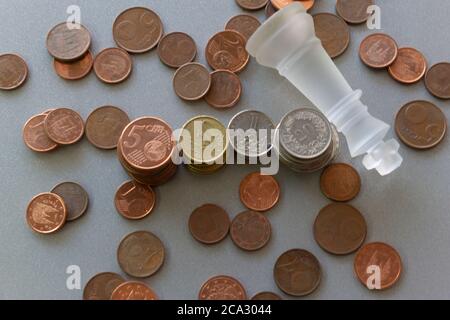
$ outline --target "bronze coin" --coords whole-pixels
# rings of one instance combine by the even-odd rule
[[[73,182],[64,182],[59,184],[52,189],[51,192],[60,196],[63,200],[66,206],[67,214],[66,221],[73,221],[81,217],[86,211],[88,207],[89,199],[88,195],[84,188],[78,184]]]
[[[111,300],[158,300],[158,297],[154,291],[144,283],[133,281],[128,281],[130,282],[125,282],[119,285],[113,292],[111,296]]]
[[[26,63],[20,56],[13,54],[2,54],[0,57],[0,90],[13,90],[19,87],[24,83],[28,76],[28,68]]]
[[[156,47],[163,34],[163,25],[159,16],[153,11],[147,8],[141,7],[134,7],[126,10],[119,15],[116,19],[113,26],[113,37],[118,46],[131,53],[145,53]]]
[[[211,204],[205,204],[193,211],[189,219],[189,229],[193,237],[198,241],[205,244],[215,244],[223,240],[228,234],[230,226],[230,220],[226,211],[217,205]]]
[[[395,127],[398,137],[408,146],[417,149],[429,149],[434,147],[440,143],[445,136],[447,129],[447,120],[445,114],[436,106],[430,102],[426,101],[412,101],[401,108],[397,114],[395,122]]]
[[[66,80],[78,80],[83,78],[89,74],[92,69],[94,61],[93,56],[89,50],[80,60],[69,62],[65,62],[54,59],[54,67],[57,75]]]
[[[158,237],[152,233],[145,231],[137,231],[126,236],[121,242],[118,248],[117,255],[119,265],[124,272],[133,277],[140,278],[145,278],[154,275],[163,265],[165,257],[165,252],[164,245]]]
[[[424,76],[426,72],[427,68],[427,63],[425,57],[417,50],[413,48],[399,48],[398,51],[398,55],[396,60],[389,66],[388,70],[390,75],[396,80],[402,83],[406,84],[410,84],[415,83],[421,80]]]
[[[264,301],[271,301],[282,300],[282,298],[278,295],[274,293],[270,292],[261,292],[252,297],[251,300],[259,301],[257,300]]]
[[[48,193],[42,193],[33,198],[28,205],[26,212],[26,220],[31,229],[42,234],[49,234],[54,233],[62,228],[66,221],[67,212],[65,204],[62,198],[56,194]]]
[[[82,137],[84,133],[84,124],[83,120],[80,115],[76,112],[70,109],[66,108],[59,108],[50,112],[46,117],[44,123],[45,132],[51,140],[61,145],[68,145],[73,144],[79,141]]]
[[[44,122],[47,114],[40,114],[34,116],[28,120],[24,126],[23,131],[23,139],[27,147],[34,151],[39,152],[48,152],[53,150],[57,148],[58,144],[51,140],[47,135],[44,128]]]
[[[271,209],[278,203],[280,196],[280,187],[277,181],[273,176],[263,175],[258,172],[254,172],[246,176],[242,181],[240,185],[240,199],[245,206],[251,210],[263,212]]]
[[[119,275],[115,273],[109,272],[105,272],[96,275],[89,280],[84,289],[83,294],[83,300],[110,300],[113,292],[118,286],[126,281]]]
[[[264,8],[269,0],[236,0],[236,3],[242,8],[248,10],[258,10]]]
[[[209,91],[205,97],[205,101],[211,106],[215,108],[222,109],[232,108],[234,106],[238,103],[242,94],[242,85],[239,76],[232,72],[227,70],[218,70],[211,73],[211,86]]]
[[[135,220],[143,219],[153,211],[156,201],[156,197],[155,193],[151,187],[134,181],[128,181],[121,185],[118,189],[115,195],[114,201],[117,211],[124,217],[128,219]]]
[[[233,30],[238,32],[242,35],[248,40],[253,34],[261,25],[261,22],[255,17],[251,15],[246,14],[243,14],[232,17],[225,26],[225,30]]]
[[[75,25],[65,22],[64,22],[57,25],[49,31],[46,42],[49,53],[56,59],[62,61],[71,61],[78,60],[86,54],[91,44],[91,39],[90,32],[84,26],[79,24]]]
[[[120,48],[107,48],[98,53],[94,61],[94,71],[98,78],[102,81],[108,84],[115,84],[120,83],[126,80],[130,75],[132,71],[133,64],[131,58],[128,53],[124,50]]]
[[[359,53],[361,59],[364,63],[370,67],[375,68],[385,68],[392,64],[396,59],[398,55],[398,47],[394,39],[387,35],[379,33],[375,33],[368,36],[362,41],[360,46]]]
[[[356,254],[354,262],[354,269],[357,276],[361,283],[368,288],[373,285],[368,283],[369,278],[374,274],[374,267],[379,268],[380,274],[380,287],[375,289],[383,290],[391,287],[399,280],[402,270],[402,264],[401,257],[395,249],[384,243],[377,242],[375,243],[370,243],[363,246]]]
[[[367,11],[370,6],[374,4],[373,0],[337,0],[336,5],[336,10],[339,16],[340,16],[347,22],[353,24],[360,24],[366,22],[370,15]]]
[[[158,55],[161,61],[168,66],[174,68],[178,68],[182,66],[187,63],[192,62],[195,58],[197,54],[197,49],[196,44],[192,37],[185,33],[181,32],[174,32],[166,35],[161,39],[158,45]]]
[[[112,106],[103,106],[94,110],[88,117],[86,121],[86,137],[95,147],[106,150],[110,149],[114,149],[117,147],[118,141],[123,130],[128,124],[130,120],[127,114],[119,108]]]
[[[349,45],[350,41],[350,32],[349,28],[347,24],[344,20],[337,16],[333,14],[329,13],[320,13],[313,16],[314,20],[316,35],[321,41],[325,49],[331,58],[335,58],[339,56],[345,52]]]
[[[246,300],[247,296],[244,288],[242,284],[237,280],[229,276],[221,275],[220,276],[216,276],[210,279],[205,283],[203,285],[199,293],[199,300]]]
[[[222,69],[228,70],[234,72],[239,72],[249,63],[249,55],[245,48],[246,44],[246,38],[238,32],[230,30],[226,30],[215,34],[209,41],[206,47],[205,55],[209,65],[215,70]]]
[[[309,295],[317,289],[321,280],[321,267],[319,262],[315,256],[306,250],[300,249],[293,249],[286,252],[279,257],[274,268],[274,278],[277,285],[282,291],[289,295],[299,297]]]
[[[182,99],[190,101],[198,100],[204,97],[208,92],[210,88],[211,84],[211,77],[209,72],[206,67],[199,63],[187,63],[178,69],[175,73],[173,79],[173,85],[175,93]]]
[[[450,63],[444,62],[443,63],[439,63],[432,66],[428,71],[425,78],[425,84],[428,91],[436,97],[442,99],[450,99]]]
[[[271,0],[272,5],[278,10],[282,9],[291,4],[298,1],[299,2],[304,6],[307,11],[311,9],[314,5],[315,4],[315,0]]]
[[[273,15],[279,10],[277,9],[273,6],[273,5],[271,1],[268,1],[266,6],[265,11],[266,18],[270,18]]]
[[[351,205],[339,203],[332,203],[322,209],[319,213],[314,224],[314,236],[320,247],[331,254],[340,255],[346,255],[355,252],[363,243],[366,237],[367,231],[366,221],[359,211]]]
[[[230,234],[233,241],[239,248],[248,251],[256,251],[261,249],[267,245],[271,237],[271,225],[268,219],[261,213],[253,211],[247,211],[237,215],[232,222],[230,230]]]
[[[328,165],[323,171],[320,180],[321,189],[324,195],[331,200],[343,202],[349,201],[355,198],[359,194],[361,187],[361,181],[359,173],[350,165],[342,163]]]

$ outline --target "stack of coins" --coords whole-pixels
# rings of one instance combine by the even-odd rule
[[[330,124],[324,115],[314,109],[306,108],[301,108],[290,112],[284,116],[277,128],[275,138],[276,142],[275,149],[278,153],[281,161],[291,169],[297,172],[313,172],[322,169],[334,159],[339,152],[340,147],[339,136],[334,126]]]
[[[125,127],[119,139],[117,150],[118,154],[118,158],[123,167],[133,179],[143,184],[153,186],[161,185],[169,181],[175,174],[177,170],[177,166],[172,160],[172,156],[175,146],[172,136],[173,132],[171,127],[167,123],[161,119],[152,117],[143,117],[133,121]]]

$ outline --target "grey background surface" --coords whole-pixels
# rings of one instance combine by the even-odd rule
[[[0,0],[0,52],[17,52],[25,58],[30,68],[30,76],[25,86],[15,92],[0,92],[0,126],[2,140],[0,144],[0,284],[0,298],[53,299],[81,299],[82,291],[66,289],[67,265],[81,266],[83,286],[92,275],[105,271],[122,273],[116,260],[116,248],[124,235],[140,229],[153,231],[164,241],[167,251],[165,265],[159,273],[146,280],[163,299],[195,299],[202,283],[210,277],[219,274],[228,274],[240,279],[251,296],[260,291],[271,290],[281,294],[272,279],[273,265],[280,254],[291,248],[306,248],[317,256],[323,268],[323,280],[318,290],[308,298],[323,299],[450,298],[450,230],[449,163],[450,149],[447,140],[431,151],[419,152],[401,146],[405,162],[399,170],[386,177],[363,170],[360,159],[351,160],[345,145],[339,160],[353,163],[362,175],[362,192],[352,203],[364,214],[368,224],[368,241],[384,241],[396,247],[403,259],[404,272],[400,282],[393,289],[379,293],[370,292],[362,287],[353,274],[353,256],[334,257],[321,250],[313,239],[312,226],[317,212],[329,202],[319,191],[319,174],[298,175],[283,167],[277,177],[283,190],[279,206],[268,213],[273,227],[273,238],[267,247],[255,253],[242,252],[228,239],[212,247],[200,245],[189,234],[187,220],[192,210],[205,202],[217,203],[225,208],[232,217],[245,209],[238,198],[239,181],[256,167],[230,166],[212,176],[196,176],[181,168],[175,179],[157,190],[158,203],[153,215],[140,222],[125,221],[116,212],[112,201],[116,188],[127,179],[114,153],[97,150],[85,139],[76,145],[48,154],[39,155],[28,150],[22,142],[22,127],[28,118],[48,108],[63,106],[72,107],[86,117],[95,107],[108,104],[120,106],[133,118],[145,115],[160,116],[178,128],[190,117],[200,114],[214,115],[226,123],[238,111],[251,107],[264,111],[276,122],[287,112],[297,107],[311,104],[274,71],[259,66],[253,60],[241,75],[244,87],[243,99],[235,109],[222,112],[209,108],[205,102],[184,103],[174,95],[171,84],[173,71],[160,63],[155,51],[133,57],[135,68],[130,80],[118,86],[105,86],[92,74],[80,82],[64,82],[54,72],[45,45],[46,32],[55,24],[66,19],[66,8],[73,3],[82,9],[82,22],[92,32],[94,53],[114,45],[111,29],[114,19],[124,9],[137,5],[149,6],[159,13],[166,31],[184,31],[194,37],[199,49],[198,61],[205,63],[203,51],[210,36],[221,29],[231,16],[244,12],[231,0],[129,0],[125,1],[29,0]],[[382,10],[382,31],[391,34],[401,46],[412,46],[422,51],[431,64],[450,59],[449,1],[445,0],[378,0]],[[410,100],[425,99],[434,102],[449,116],[450,103],[437,100],[427,93],[423,82],[410,86],[399,85],[384,71],[375,71],[365,67],[358,58],[358,43],[371,32],[363,25],[351,27],[351,46],[336,62],[352,86],[364,90],[363,99],[374,115],[391,124],[398,109]],[[48,236],[35,235],[25,223],[25,208],[33,195],[50,190],[57,183],[68,180],[77,181],[86,188],[90,196],[89,212],[80,220],[66,225],[60,233]],[[313,12],[334,12],[334,0],[318,0]],[[264,12],[255,13],[263,20]]]

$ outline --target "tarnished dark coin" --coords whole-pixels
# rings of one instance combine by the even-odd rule
[[[230,108],[234,106],[238,103],[240,98],[242,94],[242,85],[239,76],[232,72],[227,70],[218,70],[211,73],[211,86],[208,92],[205,97],[205,101],[211,106],[215,108],[223,109]]]
[[[142,219],[149,215],[152,212],[156,202],[156,195],[152,188],[149,186],[141,184],[135,181],[128,181],[121,185],[118,189],[115,195],[114,201],[117,211],[124,217],[128,219],[135,220]]]
[[[450,63],[446,62],[442,62],[434,65],[429,69],[426,75],[425,80],[425,84],[428,91],[436,97],[442,99],[450,99]]]
[[[261,23],[257,18],[251,15],[246,14],[242,14],[233,17],[229,20],[225,26],[225,30],[233,30],[238,32],[244,36],[248,40],[259,27]]]
[[[264,301],[271,301],[282,300],[282,298],[278,295],[274,293],[270,292],[260,292],[251,298],[251,300],[255,300],[255,301],[259,300]]]
[[[427,68],[427,62],[423,54],[416,49],[412,48],[399,48],[398,51],[398,55],[395,61],[390,65],[388,69],[389,73],[393,78],[401,83],[408,84],[416,83],[423,78],[426,72]]]
[[[93,56],[89,50],[83,57],[78,60],[70,62],[65,62],[54,59],[54,67],[57,74],[62,78],[66,80],[78,80],[83,78],[89,74],[92,69],[94,61]]]
[[[86,137],[93,145],[101,149],[112,149],[116,148],[121,134],[130,121],[128,116],[122,109],[112,106],[103,106],[94,110],[88,117],[86,121]]]
[[[158,300],[158,297],[154,291],[144,283],[139,282],[135,281],[128,281],[130,282],[125,282],[119,285],[113,292],[111,296],[111,300]]]
[[[301,249],[293,249],[286,252],[279,257],[274,268],[274,278],[277,285],[286,294],[299,297],[308,295],[315,291],[319,285],[321,280],[321,269],[320,264],[316,257],[308,251]]]
[[[96,275],[89,280],[84,289],[83,294],[83,300],[110,300],[113,292],[118,286],[126,281],[119,275],[115,273],[109,272],[105,272]]]
[[[251,210],[263,212],[272,209],[278,202],[280,198],[280,187],[277,181],[273,176],[263,175],[257,171],[246,176],[241,182],[239,192],[242,203]]]
[[[258,10],[264,8],[269,0],[236,0],[236,3],[241,7],[244,9],[249,10]]]
[[[401,108],[397,114],[395,122],[395,126],[396,132],[401,141],[410,147],[417,149],[429,149],[439,144],[445,136],[447,129],[447,120],[445,114],[436,106],[430,102],[426,101],[412,101]]]
[[[91,38],[90,33],[83,25],[64,22],[57,25],[48,32],[46,43],[47,41],[47,48],[50,54],[56,59],[62,61],[71,61],[78,60],[86,54],[91,44]]]
[[[374,4],[373,0],[337,0],[336,5],[336,10],[339,15],[347,22],[353,24],[360,24],[366,22],[370,15],[367,11],[370,6]]]
[[[26,220],[31,229],[42,234],[48,234],[55,233],[63,227],[66,221],[67,213],[65,203],[61,197],[52,193],[43,193],[34,197],[29,204],[26,211]]]
[[[342,163],[336,163],[328,166],[323,170],[320,181],[321,190],[325,196],[332,200],[344,202],[352,200],[359,194],[361,187],[361,181],[359,173],[350,165]]]
[[[211,77],[209,72],[206,67],[199,63],[187,63],[178,69],[175,73],[173,80],[173,85],[175,93],[181,98],[189,101],[198,100],[204,97],[208,92],[211,86]]]
[[[205,244],[214,244],[223,240],[228,234],[230,227],[230,220],[226,211],[217,205],[211,204],[205,204],[193,211],[189,219],[189,229],[193,237],[198,241]]]
[[[199,300],[246,300],[247,296],[244,288],[242,284],[237,280],[229,276],[223,276],[216,276],[208,280],[202,287],[199,293]]]
[[[230,230],[230,234],[233,241],[239,248],[249,251],[255,251],[263,248],[269,241],[271,237],[271,225],[266,216],[258,212],[252,211],[246,211],[237,215],[232,222]]]
[[[13,54],[2,54],[0,57],[0,90],[13,90],[19,87],[26,81],[28,74],[28,68],[26,63],[20,56]]]
[[[98,78],[102,81],[109,84],[116,84],[125,81],[130,75],[132,71],[133,64],[131,58],[128,53],[124,50],[120,48],[107,48],[98,53],[94,61],[94,71]]]
[[[119,265],[124,272],[133,277],[140,278],[144,278],[149,277],[156,273],[163,265],[165,257],[165,251],[164,246],[160,239],[152,233],[145,231],[137,231],[126,236],[121,242],[118,248],[117,255]]]
[[[47,135],[45,131],[44,122],[47,114],[40,114],[34,116],[28,120],[24,126],[23,131],[23,139],[27,147],[34,151],[39,152],[48,152],[53,150],[57,148],[58,144],[51,140]]]
[[[139,7],[133,7],[135,8],[130,8],[121,13],[116,19],[113,26],[113,37],[118,46],[131,53],[144,53],[156,47],[163,34],[163,26],[160,17],[153,11],[147,8]]]
[[[268,1],[266,6],[265,11],[266,18],[270,18],[272,15],[276,13],[278,9],[276,9],[273,5],[271,1]]]
[[[235,72],[243,70],[249,61],[249,55],[245,48],[246,44],[246,38],[238,32],[230,30],[226,30],[215,34],[209,41],[206,47],[205,55],[209,65],[215,70],[223,69]]]
[[[52,189],[51,192],[60,196],[63,200],[66,206],[67,214],[66,221],[73,221],[81,217],[86,211],[88,207],[89,199],[88,195],[84,188],[78,184],[73,182],[64,182],[59,184]]]
[[[181,32],[174,32],[166,35],[160,40],[158,47],[158,54],[161,61],[168,66],[174,68],[178,68],[187,63],[192,62],[195,58],[197,54],[197,49],[196,44],[192,37],[185,33]]]
[[[84,131],[84,124],[83,120],[80,115],[76,112],[70,109],[66,108],[59,108],[50,112],[46,117],[44,123],[45,132],[51,140],[61,145],[68,145],[73,144],[77,142],[83,137]]]
[[[359,53],[361,59],[364,63],[370,67],[375,68],[385,68],[392,64],[396,59],[398,55],[398,47],[394,39],[387,35],[379,33],[375,33],[368,36],[362,41],[360,46]]]
[[[347,24],[344,20],[337,16],[333,14],[329,13],[320,13],[313,16],[314,20],[316,35],[321,41],[325,49],[331,58],[335,58],[339,56],[345,52],[349,45],[350,41],[350,32],[349,28]]]

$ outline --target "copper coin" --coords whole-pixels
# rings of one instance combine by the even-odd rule
[[[315,256],[306,250],[300,249],[292,249],[281,255],[276,262],[274,269],[274,278],[277,285],[282,291],[289,295],[299,297],[309,295],[317,289],[321,280],[321,267],[319,262]]]
[[[149,215],[152,212],[156,202],[156,195],[152,188],[134,181],[128,181],[121,185],[118,189],[115,195],[114,201],[117,211],[124,217],[128,219],[135,220],[142,219]]]
[[[398,53],[398,47],[394,39],[387,35],[379,33],[375,33],[370,35],[364,39],[361,43],[360,47],[359,52],[360,57],[363,62],[370,67],[375,68],[383,68],[387,67],[393,63],[397,57]]]
[[[193,211],[189,219],[189,229],[193,237],[198,241],[205,244],[214,244],[223,240],[228,234],[230,226],[230,220],[226,211],[217,205],[211,204],[205,204]]]
[[[267,6],[266,4],[265,12],[266,18],[270,18],[273,15],[278,11],[273,5],[271,1],[268,1]]]
[[[233,241],[241,249],[249,251],[255,251],[263,248],[269,241],[271,237],[271,225],[268,219],[261,213],[253,211],[246,211],[236,216],[232,222],[230,230],[230,234]]]
[[[83,300],[110,300],[113,292],[118,286],[126,281],[119,275],[115,273],[109,272],[105,272],[96,275],[89,280],[84,289],[83,294]]]
[[[442,99],[450,99],[450,63],[444,62],[443,63],[439,63],[432,66],[428,71],[425,78],[425,84],[428,91],[436,97]]]
[[[378,243],[370,243],[363,246],[356,254],[354,262],[354,269],[358,278],[365,287],[372,287],[373,283],[368,283],[371,277],[374,273],[375,268],[379,268],[380,274],[380,287],[375,289],[383,290],[391,287],[398,281],[402,271],[402,264],[401,257],[395,249],[384,243],[376,242]]]
[[[66,80],[78,80],[83,78],[89,74],[93,66],[93,61],[94,63],[93,56],[89,50],[80,60],[69,62],[64,62],[54,59],[54,67],[57,74],[62,78]]]
[[[311,9],[314,5],[315,4],[315,0],[300,0],[301,4],[304,6],[307,11]]]
[[[66,206],[67,214],[66,221],[73,221],[81,217],[86,211],[88,207],[89,199],[88,195],[84,188],[78,184],[73,182],[64,182],[59,184],[52,189],[51,192],[60,196],[63,200]]]
[[[264,212],[270,210],[278,203],[280,196],[280,187],[274,176],[263,175],[258,172],[254,172],[246,176],[242,181],[240,185],[240,199],[245,206],[251,210]]]
[[[366,221],[359,211],[351,205],[339,203],[332,203],[321,210],[316,219],[314,225],[314,236],[320,247],[331,254],[340,255],[346,255],[354,252],[362,245],[366,237],[367,231]]]
[[[61,145],[68,145],[73,144],[79,141],[82,137],[84,133],[84,124],[83,120],[80,115],[76,112],[70,109],[66,108],[59,108],[50,112],[46,117],[44,123],[45,132],[51,140]]]
[[[238,32],[242,35],[248,40],[259,27],[261,23],[257,18],[251,15],[246,14],[242,14],[233,17],[228,21],[225,27],[226,30],[233,30]]]
[[[429,149],[434,147],[440,143],[445,136],[447,129],[447,120],[445,114],[436,106],[430,102],[426,101],[412,101],[401,108],[397,114],[395,122],[396,133],[401,140],[403,142],[410,147],[417,149]]]
[[[359,173],[350,165],[342,163],[336,163],[328,166],[323,170],[320,181],[321,190],[326,197],[335,201],[345,202],[354,199],[359,194],[361,187],[361,181]]]
[[[345,52],[349,45],[350,41],[350,32],[349,28],[347,24],[344,20],[337,16],[333,14],[329,13],[321,13],[313,16],[314,20],[316,35],[321,41],[325,49],[331,58],[335,58],[339,56]]]
[[[374,4],[373,0],[337,0],[336,5],[336,10],[339,16],[340,16],[347,22],[353,24],[360,24],[366,22],[369,17],[368,8]]]
[[[64,22],[57,25],[49,31],[46,42],[49,53],[56,59],[62,61],[71,61],[78,60],[86,54],[91,44],[91,38],[90,33],[83,25],[77,24],[72,24]]]
[[[40,114],[34,116],[28,120],[24,126],[23,131],[23,139],[26,145],[32,150],[38,152],[48,152],[53,150],[57,148],[58,144],[51,140],[47,135],[44,128],[44,122],[47,114]]]
[[[111,300],[158,300],[158,297],[154,291],[144,283],[133,281],[125,282],[119,285],[113,292],[111,296]]]
[[[236,3],[241,7],[244,9],[249,10],[258,10],[264,8],[269,0],[236,0]]]
[[[67,213],[66,207],[64,201],[60,196],[50,193],[43,193],[34,197],[29,204],[26,211],[26,219],[29,226],[35,231],[42,234],[49,234],[54,233],[62,228],[66,221]]]
[[[199,293],[199,300],[246,300],[247,296],[244,288],[242,284],[237,280],[229,276],[222,275],[216,276],[208,280],[202,287]]]
[[[178,69],[175,73],[173,79],[173,86],[176,94],[182,99],[190,101],[198,100],[204,97],[208,92],[210,88],[211,84],[211,77],[209,72],[206,67],[199,63],[187,63]]]
[[[227,70],[218,70],[211,73],[211,86],[209,91],[205,97],[205,101],[212,107],[222,109],[231,108],[236,105],[239,101],[242,94],[242,85],[239,76],[232,72]]]
[[[168,66],[174,68],[178,68],[187,63],[192,62],[195,58],[197,54],[197,49],[196,44],[192,37],[185,33],[181,32],[174,32],[166,35],[160,40],[158,47],[158,54],[161,61]]]
[[[163,265],[165,257],[165,252],[164,245],[158,237],[152,233],[145,231],[137,231],[126,236],[121,242],[118,248],[117,255],[118,261],[121,268],[124,272],[133,277],[140,278],[144,278],[149,277],[156,273]]]
[[[296,0],[271,0],[272,5],[277,9],[279,10],[284,8],[292,3],[296,2]],[[299,2],[304,6],[306,10],[310,10],[314,5],[315,1],[313,0],[300,0]]]
[[[128,53],[124,50],[119,48],[107,48],[96,55],[94,62],[94,71],[98,78],[102,81],[109,84],[115,84],[120,83],[126,80],[130,75],[132,71],[133,64],[131,58]]]
[[[245,48],[246,44],[246,38],[238,32],[230,30],[226,30],[215,34],[209,41],[206,47],[205,55],[209,65],[215,70],[222,69],[228,70],[234,72],[239,72],[249,63],[249,55]]]
[[[259,300],[264,301],[271,301],[282,300],[282,298],[278,295],[274,293],[270,292],[261,292],[252,297],[251,300],[255,300],[255,301]]]
[[[128,124],[130,120],[127,114],[119,108],[112,106],[103,106],[94,110],[88,117],[86,121],[86,137],[92,144],[98,148],[107,150],[116,148],[121,134],[123,130]]]
[[[0,57],[0,90],[13,90],[19,87],[24,83],[27,78],[28,74],[28,68],[26,63],[20,56],[13,54],[2,54]]]
[[[396,80],[402,83],[406,84],[410,84],[415,83],[422,79],[426,73],[427,67],[427,63],[425,57],[417,50],[413,48],[399,48],[398,51],[398,55],[396,60],[389,66],[388,70],[390,75]]]
[[[147,8],[139,7],[133,7],[135,8],[130,8],[121,13],[116,19],[113,26],[113,33],[114,39],[118,46],[131,53],[144,53],[156,47],[163,34],[163,26],[160,17],[153,11]]]

